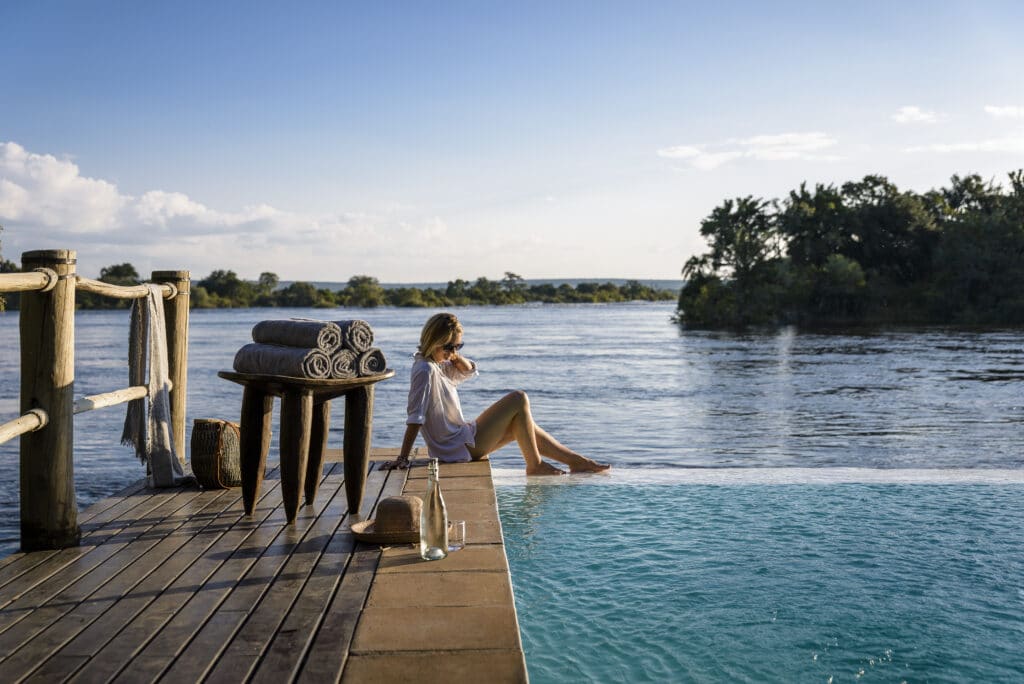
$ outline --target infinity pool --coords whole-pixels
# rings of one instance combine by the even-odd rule
[[[978,482],[954,474],[902,481],[892,473],[859,478],[770,478],[749,469],[746,477],[699,476],[699,484],[683,483],[679,474],[648,482],[596,477],[560,478],[558,483],[526,484],[524,478],[496,473],[499,505],[530,677],[532,682],[610,682],[737,681],[766,682],[911,682],[1020,681],[1024,676],[1024,489],[1019,473],[1002,482],[998,473],[982,474]]]

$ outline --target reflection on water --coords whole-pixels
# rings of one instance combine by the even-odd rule
[[[870,332],[802,332],[793,328],[745,334],[681,330],[670,322],[672,303],[601,305],[533,305],[513,307],[468,307],[456,309],[465,326],[466,355],[480,363],[481,375],[461,389],[464,411],[472,417],[512,388],[528,391],[537,421],[566,444],[620,468],[717,467],[1016,468],[1024,465],[1019,433],[1024,414],[1024,332],[1011,330],[979,331],[916,329]],[[188,403],[189,417],[238,419],[240,388],[216,377],[216,371],[230,367],[235,350],[248,341],[253,324],[270,317],[363,318],[369,322],[397,377],[376,387],[374,445],[398,447],[404,430],[407,378],[421,325],[433,310],[383,308],[372,310],[259,309],[192,312]],[[119,442],[123,410],[122,406],[79,415],[75,431],[76,487],[83,506],[142,477],[143,468]],[[76,332],[76,396],[107,391],[127,385],[127,311],[78,312]],[[0,314],[0,422],[15,417],[18,407],[19,369],[17,313]],[[7,520],[17,519],[17,441],[0,446],[0,511]],[[493,458],[498,467],[522,467],[516,448],[508,447]],[[340,446],[343,421],[336,410],[331,433],[332,446]],[[0,538],[16,538],[16,527],[0,528]]]

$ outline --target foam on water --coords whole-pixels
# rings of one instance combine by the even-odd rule
[[[974,484],[985,485],[1024,484],[1024,469],[887,469],[840,467],[826,468],[801,468],[797,467],[775,468],[699,468],[687,467],[665,468],[615,468],[604,473],[561,476],[527,477],[522,469],[496,467],[491,470],[496,487],[533,485],[556,486],[585,484],[590,485],[737,485],[834,484],[851,483],[874,484],[918,484],[925,485]]]

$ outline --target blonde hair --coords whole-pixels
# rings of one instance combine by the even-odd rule
[[[454,314],[448,313],[439,313],[430,317],[422,329],[419,346],[420,353],[429,359],[434,351],[438,348],[453,341],[459,333],[463,332],[462,325]]]

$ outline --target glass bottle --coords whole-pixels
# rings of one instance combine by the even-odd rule
[[[448,555],[448,525],[446,508],[439,485],[439,465],[437,459],[430,459],[428,467],[428,484],[426,494],[421,511],[420,526],[420,555],[425,560],[438,560],[444,558]]]

